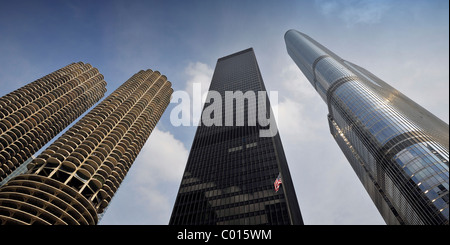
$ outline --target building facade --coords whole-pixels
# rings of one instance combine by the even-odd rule
[[[103,79],[103,75],[99,73],[98,69],[79,61],[66,66],[12,92],[7,94],[0,98],[0,182],[47,143],[83,113],[101,99],[106,91],[106,83]]]
[[[0,188],[0,224],[97,224],[99,214],[103,213],[153,129],[168,105],[173,91],[170,83],[165,76],[156,71],[148,70],[142,70],[134,75],[94,108],[39,155],[29,164],[27,172],[12,179]]]
[[[263,113],[269,119],[270,105],[266,96],[262,97],[267,104],[257,108],[248,105],[258,104],[259,97],[255,93],[261,91],[266,91],[253,49],[250,48],[222,58],[218,59],[210,87],[207,99],[203,109],[201,124],[197,129],[169,223],[173,225],[225,225],[288,224],[303,224],[301,214],[285,156],[279,134],[269,137],[261,137],[260,132],[276,125],[265,125],[255,124],[253,119],[257,118],[258,113]],[[255,94],[253,103],[243,97],[237,96],[235,101],[226,99],[226,93],[233,93],[240,94],[247,97]],[[279,174],[282,178],[282,183],[279,190],[275,192],[274,183]],[[219,119],[214,124],[209,125],[207,118]],[[214,103],[217,110],[210,110]],[[241,101],[243,106],[238,105],[239,98]]]
[[[449,126],[444,122],[410,99],[365,69],[341,58],[308,36],[295,30],[290,30],[284,35],[288,53],[327,105],[329,111],[328,118],[330,131],[366,189],[387,224],[449,224],[449,175],[448,171],[449,143]]]

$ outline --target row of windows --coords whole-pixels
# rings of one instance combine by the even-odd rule
[[[448,218],[448,207],[445,213],[444,211],[448,205],[449,200],[448,194],[449,186],[448,179],[449,181],[448,165],[442,162],[442,160],[433,153],[433,149],[426,143],[422,143],[416,144],[406,148],[397,154],[394,158],[396,161],[410,177],[422,191],[436,208]]]
[[[403,222],[398,219],[398,214],[395,210],[395,207],[392,206],[392,202],[386,201],[386,196],[384,193],[389,190],[385,189],[381,190],[378,178],[376,178],[377,171],[372,171],[367,168],[368,164],[361,156],[365,157],[369,156],[373,159],[372,155],[367,150],[362,152],[359,148],[359,152],[355,151],[359,146],[354,147],[355,139],[359,138],[351,138],[351,143],[342,132],[338,125],[331,119],[330,122],[330,128],[332,133],[335,137],[336,141],[345,155],[364,186],[374,202],[380,213],[388,224],[399,224]],[[356,135],[349,135],[350,138]],[[363,155],[358,155],[360,151]]]
[[[334,59],[330,57],[325,57],[320,60],[317,64],[314,71],[316,76],[316,81],[318,81],[325,90],[328,90],[331,85],[338,80],[344,77],[354,76],[354,74]]]
[[[392,180],[390,176],[384,173],[384,192],[389,198],[392,202],[396,209],[396,212],[400,213],[403,221],[404,219],[407,223],[405,224],[423,225],[424,223],[420,218],[420,217],[414,209],[413,207],[405,196],[396,185]]]
[[[243,54],[230,60],[225,59],[218,62],[213,79],[210,90],[214,90],[222,93],[224,91],[259,91],[262,89],[260,85],[259,80],[258,72],[254,64],[255,60],[255,56],[250,53]]]
[[[229,221],[239,218],[248,218],[260,215],[265,215],[270,216],[271,221],[267,220],[260,224],[268,222],[272,224],[282,223],[289,224],[289,220],[284,198],[280,199],[280,193],[274,195],[272,190],[266,190],[248,194],[243,194],[226,197],[222,197],[218,199],[205,199],[202,192],[193,193],[189,195],[179,195],[177,201],[178,205],[175,206],[171,221],[171,223],[180,224],[188,224],[192,222],[200,225],[205,214],[212,213],[210,218],[216,222],[221,222],[221,224],[231,224]]]
[[[73,63],[43,77],[20,88],[0,98],[0,108],[6,109],[6,115],[26,105],[57,88],[61,85],[74,78],[80,75],[81,71],[93,70],[93,71],[98,73],[98,70],[94,70],[90,64],[84,64],[81,62],[77,63]]]
[[[418,128],[412,124],[392,108],[380,98],[357,81],[352,82],[348,82],[337,89],[335,93],[336,97],[334,98],[339,98],[341,103],[347,107],[352,115],[356,117],[359,122],[361,122],[378,141],[382,145],[395,136],[404,132],[418,130]]]
[[[258,155],[263,156],[268,154],[272,154],[274,150],[272,140],[269,138],[261,138],[256,141],[254,141],[256,137],[248,137],[238,138],[231,140],[219,142],[219,139],[209,139],[204,136],[202,140],[206,142],[204,143],[212,142],[212,144],[206,144],[202,147],[193,147],[190,158],[194,158],[196,162],[207,160],[212,162],[213,164],[222,160],[219,160],[225,158],[230,159],[234,159],[238,158],[243,159],[251,159],[258,156]],[[187,167],[191,168],[200,167],[197,163]],[[258,142],[256,146],[254,143],[252,147],[247,142]],[[194,143],[194,146],[200,145],[198,141]],[[241,146],[243,148],[236,152],[236,150]],[[233,154],[229,154],[230,152],[234,152]],[[233,148],[235,150],[228,150]]]
[[[371,153],[367,150],[353,130],[349,131],[344,135],[337,125],[333,122],[336,129],[335,136],[336,140],[363,184],[367,191],[374,201],[381,214],[383,215],[384,219],[389,221],[389,224],[403,223],[403,220],[406,216],[408,222],[414,222],[411,224],[420,224],[422,223],[415,222],[417,215],[410,205],[396,187],[391,180],[390,177],[383,172],[375,170],[380,167],[378,162],[369,163],[367,159],[376,161],[375,160]],[[383,190],[381,191],[376,187],[382,185]],[[366,168],[374,165],[374,169]],[[398,212],[400,212],[402,216],[398,218]],[[390,201],[385,201],[388,196]],[[338,118],[338,114],[334,114]]]
[[[386,186],[385,178],[378,176],[378,165],[384,162],[389,166],[391,159],[384,159],[383,152],[379,152],[383,145],[396,136],[411,131],[420,131],[417,127],[387,104],[383,102],[381,98],[357,82],[348,82],[338,87],[332,100],[331,111],[337,124],[342,128],[342,133],[350,140],[351,145],[346,147],[354,147],[358,155],[362,157],[372,173],[380,184]],[[406,196],[401,198],[393,196],[389,196],[399,211],[405,215],[412,210],[411,204],[395,204],[396,200],[412,200],[417,190],[423,189],[421,195],[429,201],[422,201],[421,207],[414,209],[419,212],[432,212],[428,205],[435,206],[438,213],[445,214],[448,205],[448,165],[444,164],[448,161],[448,152],[446,157],[436,153],[422,144],[411,145],[411,139],[406,138],[391,147],[390,152],[399,152],[404,149],[420,149],[422,156],[417,158],[417,153],[404,151],[393,160],[398,162],[403,168],[403,172],[388,174],[393,176],[393,185],[404,185],[408,179],[413,180],[417,187],[398,188],[404,191],[398,193]],[[420,136],[420,134],[410,134],[409,138]],[[435,199],[438,191],[442,198]],[[442,193],[442,187],[447,190]],[[391,171],[396,168],[388,167]],[[357,174],[364,174],[363,170]],[[406,222],[415,222],[408,219]],[[436,186],[442,186],[441,190]]]
[[[250,190],[256,187],[261,186],[267,186],[272,187],[275,179],[278,174],[278,170],[275,166],[267,169],[255,168],[251,171],[219,171],[207,176],[200,176],[191,183],[188,178],[187,182],[182,181],[183,183],[180,187],[180,191],[187,192],[214,187],[224,188],[228,186],[237,186],[243,190]],[[201,182],[199,178],[202,178]]]
[[[238,146],[238,147],[229,148],[228,151],[228,152],[232,152],[241,150],[245,147],[242,146]],[[255,143],[246,144],[245,146],[246,149],[257,146],[257,142],[253,142]]]
[[[222,175],[215,178],[208,178],[208,182],[204,181],[194,178],[193,182],[183,180],[179,192],[184,193],[194,192],[200,190],[206,191],[208,197],[221,196],[226,196],[237,191],[243,191],[248,192],[257,191],[263,188],[273,189],[273,183],[278,173],[276,169],[274,169],[271,171],[264,170],[263,174],[261,170],[256,171],[253,173],[245,175],[239,175],[239,176],[228,174],[225,176]],[[233,187],[238,189],[233,192],[229,192],[228,189]]]
[[[284,198],[283,189],[281,189],[277,192],[275,192],[272,185],[261,185],[256,188],[247,190],[243,190],[236,186],[225,187],[221,189],[217,189],[216,187],[211,188],[208,190],[203,190],[195,191],[187,193],[180,193],[179,198],[176,202],[180,205],[189,205],[197,203],[203,203],[206,199],[211,207],[220,207],[224,208],[242,205],[238,203],[255,203],[265,201],[275,200]],[[226,191],[231,188],[235,188],[235,190],[231,192]]]
[[[205,180],[215,180],[222,175],[241,176],[245,176],[252,175],[256,172],[260,171],[262,172],[267,170],[271,171],[277,169],[276,157],[275,155],[259,156],[256,158],[244,160],[237,158],[231,158],[219,159],[221,161],[219,162],[212,160],[203,160],[199,162],[193,159],[188,162],[194,161],[198,164],[196,168],[190,167],[185,170],[191,172],[195,176],[201,176]],[[259,175],[257,174],[255,176]]]

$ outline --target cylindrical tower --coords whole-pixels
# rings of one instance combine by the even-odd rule
[[[107,206],[164,111],[168,105],[173,91],[171,84],[166,77],[157,71],[147,70],[142,70],[133,76],[93,109],[31,162],[28,172],[9,181],[4,187],[0,188],[0,223],[5,224],[15,223],[26,224],[97,224],[98,219],[97,215],[102,213]]]
[[[99,73],[98,69],[82,62],[73,63],[22,87],[0,98],[0,181],[8,175],[29,158],[83,113],[101,99],[106,91],[106,83],[103,79],[103,75]]]
[[[444,122],[410,99],[374,75],[363,68],[344,60],[308,36],[295,30],[290,30],[284,35],[288,53],[327,104],[329,112],[328,116],[330,131],[360,179],[383,217],[388,224],[448,224],[449,220],[449,171],[449,125]]]

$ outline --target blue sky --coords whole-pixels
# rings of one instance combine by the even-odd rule
[[[449,1],[366,1],[362,0],[280,1],[246,1],[240,0],[212,1],[0,1],[0,97],[69,63],[81,61],[92,64],[103,74],[107,83],[108,95],[135,73],[142,69],[158,70],[172,82],[174,90],[188,90],[196,81],[208,88],[217,58],[251,47],[254,48],[267,90],[278,91],[278,125],[305,224],[384,224],[383,220],[329,132],[326,118],[327,108],[306,79],[287,54],[283,37],[285,32],[292,28],[304,32],[342,57],[367,69],[448,123],[449,119]],[[195,132],[195,127],[173,127],[169,121],[170,111],[177,105],[173,102],[167,109],[112,201],[100,224],[167,224]]]

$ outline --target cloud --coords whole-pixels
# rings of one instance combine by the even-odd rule
[[[370,24],[379,23],[383,17],[387,10],[391,9],[390,8],[386,1],[355,0],[346,0],[342,1],[332,0],[316,0],[315,3],[319,9],[322,14],[328,17],[336,16],[345,22],[348,26],[352,26],[358,24]]]
[[[138,183],[147,183],[158,184],[159,181],[179,181],[183,172],[185,163],[187,159],[188,152],[181,141],[177,140],[171,132],[164,132],[156,128],[151,135],[142,149],[136,161],[136,168],[139,167],[141,171],[138,171],[134,180]]]
[[[300,142],[304,143],[318,138],[313,133],[320,130],[322,126],[327,127],[326,123],[317,123],[323,121],[326,111],[326,107],[321,99],[310,83],[295,64],[290,64],[281,68],[280,79],[282,81],[279,92],[279,104],[270,102],[275,113],[278,113],[277,124],[280,134],[283,138],[283,142],[287,144],[295,144]]]
[[[282,70],[281,75],[283,81],[282,85],[285,90],[294,98],[305,98],[309,99],[314,98],[319,96],[310,83],[302,73],[301,70],[297,67],[295,63],[290,62],[290,64],[285,66]]]
[[[207,65],[203,63],[199,62],[190,62],[184,71],[187,78],[186,83],[185,89],[182,91],[174,91],[172,98],[172,103],[182,103],[177,105],[177,107],[179,106],[176,111],[189,112],[189,120],[179,120],[185,122],[183,125],[186,126],[190,125],[197,126],[200,120],[202,107],[204,104],[211,80],[213,74],[213,70]],[[171,120],[178,120],[180,116],[175,113],[173,116],[171,112]],[[185,115],[182,115],[183,119],[185,118]],[[189,104],[188,102],[183,100],[189,100]],[[172,121],[173,124],[176,123]],[[187,123],[188,125],[184,124]]]
[[[187,79],[185,91],[189,93],[192,99],[194,95],[193,92],[194,84],[200,84],[201,88],[201,94],[202,98],[201,103],[203,105],[206,99],[206,95],[209,89],[209,88],[213,74],[213,69],[206,64],[199,62],[190,62],[185,70],[185,74],[187,75]]]
[[[190,62],[186,68],[185,69],[185,74],[188,76],[186,88],[187,92],[192,92],[192,87],[194,83],[200,83],[202,86],[202,94],[208,91],[211,80],[213,73],[213,69],[206,64],[199,62]]]
[[[171,212],[188,155],[188,151],[184,146],[182,142],[178,140],[169,132],[165,132],[155,128],[139,154],[118,191],[112,200],[100,224],[156,224],[163,225],[167,224],[170,218]]]
[[[274,106],[274,111],[278,110],[278,120],[277,125],[280,132],[284,136],[285,140],[291,143],[296,142],[302,141],[304,142],[314,138],[313,131],[309,129],[316,127],[317,123],[312,122],[309,117],[305,117],[306,111],[306,106],[296,101],[289,98],[286,98],[275,107]]]

